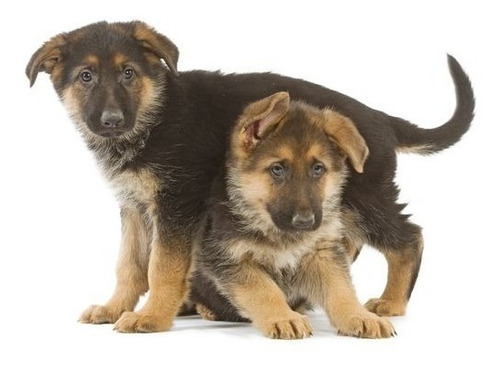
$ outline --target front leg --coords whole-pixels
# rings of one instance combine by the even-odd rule
[[[92,305],[83,312],[80,318],[80,322],[85,323],[99,324],[106,323],[115,323],[124,311],[131,311],[135,308],[140,296],[148,290],[147,269],[149,256],[150,232],[144,218],[144,215],[137,209],[129,207],[125,207],[121,209],[122,229],[122,238],[119,257],[116,270],[117,280],[115,290],[112,296],[105,305]]]
[[[358,300],[349,274],[349,261],[344,248],[331,242],[325,242],[318,250],[307,257],[302,266],[300,280],[301,280],[303,293],[308,294],[312,301],[321,305],[326,312],[332,325],[337,327],[339,334],[368,338],[384,338],[393,336],[395,332],[389,320],[378,316],[364,308]]]
[[[271,338],[290,339],[298,339],[308,337],[312,335],[312,329],[307,318],[291,309],[286,300],[284,293],[268,274],[255,265],[250,263],[243,263],[239,269],[234,282],[228,284],[226,291],[230,299],[237,307],[242,315],[248,317],[259,330],[265,335]]]
[[[177,314],[188,293],[188,281],[191,264],[191,251],[193,239],[187,237],[181,237],[177,235],[162,236],[157,228],[153,239],[148,271],[149,290],[149,297],[142,309],[136,312],[125,312],[115,324],[115,330],[122,332],[156,332],[168,330],[171,326],[174,318]]]

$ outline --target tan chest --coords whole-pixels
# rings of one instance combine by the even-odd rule
[[[110,180],[111,184],[122,206],[136,204],[140,204],[150,208],[155,206],[157,194],[159,189],[159,182],[157,177],[147,169],[142,169],[136,171],[128,170],[115,175]]]

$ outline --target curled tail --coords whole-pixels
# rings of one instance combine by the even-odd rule
[[[474,96],[470,80],[456,59],[448,54],[448,60],[450,72],[455,86],[456,98],[456,106],[454,114],[449,121],[438,127],[430,129],[421,128],[413,124],[401,119],[394,120],[393,128],[397,141],[397,151],[404,152],[410,152],[422,154],[429,154],[437,152],[447,148],[459,141],[462,136],[469,128],[474,116],[474,109],[475,105]]]

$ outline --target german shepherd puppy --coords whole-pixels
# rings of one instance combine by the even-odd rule
[[[54,36],[34,53],[25,70],[32,86],[39,72],[49,73],[56,91],[105,175],[114,187],[120,202],[123,234],[114,294],[106,304],[88,308],[81,317],[81,322],[94,323],[115,322],[115,328],[122,332],[147,332],[168,330],[188,293],[194,240],[199,236],[206,212],[206,203],[213,179],[224,163],[228,133],[246,105],[280,91],[287,91],[293,100],[301,100],[319,108],[330,107],[352,120],[369,147],[370,155],[361,174],[348,164],[350,174],[344,188],[343,205],[349,212],[345,244],[354,254],[367,242],[386,255],[389,265],[387,286],[381,297],[368,301],[368,309],[380,315],[400,315],[404,312],[418,273],[422,251],[421,229],[400,213],[404,206],[397,204],[398,190],[393,181],[396,164],[396,150],[424,153],[436,152],[456,143],[468,129],[473,118],[474,98],[468,77],[454,58],[448,57],[452,77],[456,88],[457,104],[454,116],[445,124],[435,129],[422,129],[406,121],[372,109],[345,95],[308,82],[269,73],[226,75],[215,72],[195,71],[179,73],[177,69],[178,49],[169,39],[141,21],[121,23],[100,22]],[[149,290],[149,297],[141,311],[133,311],[141,294]]]
[[[266,335],[273,338],[295,339],[311,336],[312,330],[307,317],[293,310],[310,305],[320,305],[341,334],[372,338],[389,337],[395,333],[388,319],[379,317],[365,309],[357,300],[349,275],[349,261],[343,243],[342,194],[349,172],[345,160],[347,156],[355,171],[361,173],[368,154],[366,143],[350,120],[330,110],[322,110],[297,102],[290,104],[288,92],[281,92],[249,105],[244,111],[232,133],[225,171],[214,183],[212,205],[209,209],[207,226],[196,261],[197,269],[192,287],[192,301],[201,305],[198,310],[211,311],[215,320],[242,320],[229,314],[227,304],[217,305],[223,298],[215,296],[214,287],[232,304],[239,315],[250,320]],[[214,284],[209,287],[210,294],[206,294],[208,280]]]

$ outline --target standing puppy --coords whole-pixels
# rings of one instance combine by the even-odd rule
[[[242,114],[232,134],[229,153],[224,173],[215,181],[207,225],[197,260],[199,269],[192,287],[192,299],[214,313],[214,319],[227,319],[229,310],[236,310],[237,315],[229,318],[235,320],[239,316],[250,319],[267,337],[288,339],[308,337],[312,332],[307,318],[294,310],[309,305],[319,305],[325,310],[331,322],[342,334],[373,338],[389,337],[395,333],[390,322],[366,310],[357,300],[349,275],[349,261],[343,245],[344,232],[342,194],[349,172],[345,159],[361,174],[368,152],[365,142],[349,119],[330,110],[320,110],[305,104],[296,102],[289,104],[289,94],[281,92],[249,105]],[[206,279],[210,279],[224,298],[206,293]],[[234,308],[218,304],[217,300],[225,298]]]

